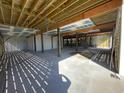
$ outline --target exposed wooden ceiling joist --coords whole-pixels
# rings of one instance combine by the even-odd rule
[[[123,0],[117,0],[119,1],[115,0],[111,0],[110,2],[104,4],[90,10],[84,13],[80,13],[79,15],[75,16],[75,15],[62,21],[58,23],[59,27],[60,27],[73,22],[76,21],[86,18],[90,18],[96,16],[98,16],[107,12],[108,11],[112,11],[113,9],[117,9],[120,5],[121,7],[122,1]]]
[[[34,10],[37,6],[39,4],[39,0],[36,0],[36,3],[35,4],[32,8],[28,16],[24,21],[22,25],[23,27],[25,24],[32,14]]]
[[[96,2],[93,1],[92,0],[88,0],[85,2],[79,5],[79,6],[74,7],[73,9],[70,10],[70,9],[67,8],[71,7],[71,6],[67,7],[64,10],[68,9],[68,12],[66,11],[67,12],[60,15],[57,17],[54,20],[55,23],[58,23],[66,19],[68,19],[69,18],[69,16],[76,16],[76,15],[80,14],[81,11],[83,13],[86,12],[87,10],[90,10],[90,8],[96,7],[96,5],[98,6],[99,4],[102,4],[109,1],[109,0],[99,0],[99,1],[98,0],[95,0]],[[44,25],[43,23],[42,24],[39,24],[42,29]],[[57,13],[57,15],[64,11],[63,10]],[[82,20],[84,17],[82,16]],[[89,5],[90,2],[90,5]],[[51,17],[50,18],[51,19]],[[63,17],[65,17],[63,18]],[[75,4],[75,3],[74,3]],[[77,9],[77,10],[76,9]],[[75,10],[76,10],[76,11]],[[56,15],[56,14],[55,14]]]
[[[5,18],[2,5],[1,4],[0,8],[2,16],[2,18],[5,25]],[[0,0],[0,5],[2,2],[2,0]]]
[[[64,6],[66,7],[62,9],[54,14],[50,17],[49,16],[49,20],[60,14],[60,13],[64,11],[70,7],[72,6],[80,0],[73,0],[75,1],[72,0],[72,2],[68,2],[70,3],[66,5],[68,6]],[[73,9],[71,10],[73,10],[81,6],[82,6],[92,0],[87,0],[87,1],[83,3],[78,6],[77,6]],[[44,26],[43,22],[41,25],[39,22],[43,21],[41,20],[42,21],[38,20],[40,21],[36,22],[40,24],[40,26]],[[53,20],[52,21],[55,23],[58,23]],[[38,25],[36,24],[32,25],[34,26]],[[69,14],[69,13],[68,12],[68,14]]]
[[[48,4],[41,12],[36,15],[37,16],[33,18],[29,23],[30,24],[25,25],[27,26],[31,25],[40,15],[46,11],[49,7],[53,5],[54,2],[55,4],[56,0],[52,0],[52,1],[48,3]]]
[[[10,24],[12,24],[13,13],[14,5],[14,0],[12,0],[12,5],[11,9],[12,7],[11,11],[11,15]]]
[[[26,5],[26,0],[4,0],[0,0],[0,24],[9,24],[12,26],[26,27],[33,28],[39,28],[42,32],[46,31],[45,26],[45,19],[49,20],[49,30],[55,29],[57,24],[58,27],[62,27],[63,26],[79,20],[86,18],[90,18],[92,17],[100,14],[107,11],[112,10],[115,8],[117,9],[122,4],[122,0],[28,0]],[[92,21],[100,23],[98,22],[100,21]],[[97,19],[96,17],[95,20]],[[23,2],[25,1],[25,3]]]
[[[111,0],[97,0],[97,2],[93,2],[93,1],[91,1],[91,5],[87,6],[85,8],[83,4],[83,7],[76,7],[76,8],[69,11],[70,15],[67,14],[63,16],[63,15],[59,16],[60,17],[53,20],[56,20],[57,22],[60,22],[63,21],[65,19],[69,18],[69,17],[75,16],[79,14],[82,12],[82,13],[85,13],[87,11],[95,7],[97,7],[100,4],[100,5],[105,3]],[[80,9],[76,10],[77,8],[80,8]],[[87,3],[85,3],[86,5]],[[84,7],[84,8],[83,7]],[[61,18],[61,19],[60,19]]]
[[[32,27],[43,21],[44,19],[45,18],[49,15],[54,11],[64,4],[64,3],[68,1],[69,0],[63,0],[65,1],[60,1],[62,2],[58,1],[59,3],[60,4],[56,5],[57,6],[50,11],[51,12],[46,13],[46,15],[42,18],[40,18],[42,19],[36,22],[32,25],[30,26]]]
[[[25,9],[26,5],[28,2],[28,0],[24,0],[24,5],[22,6],[22,10],[16,23],[16,27],[17,26],[20,20]]]

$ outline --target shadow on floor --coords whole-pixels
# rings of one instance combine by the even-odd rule
[[[6,80],[5,88],[4,92],[7,93],[42,93],[67,93],[68,89],[71,84],[71,81],[65,75],[59,74],[59,72],[58,61],[54,62],[48,61],[39,57],[32,53],[27,52],[17,51],[18,52],[14,52],[6,53],[3,57],[4,61],[5,71],[6,77],[5,75]]]
[[[64,76],[66,75],[59,74],[59,61],[60,61],[69,57],[73,55],[68,54],[70,55],[64,54],[63,53],[61,57],[57,57],[57,52],[54,50],[49,50],[51,51],[46,51],[43,53],[39,52],[33,53],[35,55],[42,58],[46,58],[43,60],[47,60],[49,64],[51,70],[48,81],[49,83],[48,88],[48,92],[46,93],[69,93],[67,92],[69,87],[71,84],[71,82],[68,77]],[[51,55],[52,54],[54,55]]]

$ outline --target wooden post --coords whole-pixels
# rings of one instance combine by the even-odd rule
[[[70,38],[70,44],[72,48],[72,38]]]
[[[42,52],[44,52],[44,45],[43,38],[43,34],[41,34],[41,40]]]
[[[113,63],[114,59],[113,61],[114,49],[114,42],[115,42],[114,38],[115,34],[114,36],[115,32],[115,28],[113,28],[112,39],[112,45],[111,54],[110,65],[110,69],[114,68],[114,61]]]
[[[61,45],[60,34],[60,30],[61,29],[57,28],[57,33],[58,39],[57,37],[58,41],[58,57],[62,56],[61,55]]]
[[[119,62],[120,60],[119,65],[119,74],[123,76],[124,76],[124,25],[123,27],[124,23],[124,17],[123,19],[124,13],[124,5],[122,5],[122,10],[121,8],[119,13],[118,20],[118,27],[121,27],[119,28],[118,28],[118,32],[119,30],[121,34],[120,38],[121,36],[120,41],[121,44],[120,49],[120,58]],[[120,23],[121,20],[121,25]],[[123,2],[124,4],[124,1]]]
[[[61,43],[61,49],[63,49],[63,42],[64,44],[63,39],[63,35],[61,33],[60,37]]]
[[[34,34],[34,50],[36,53],[36,38]]]
[[[69,41],[67,37],[67,46],[69,46]]]
[[[65,45],[65,40],[63,36],[63,48]]]
[[[76,31],[76,51],[78,51],[78,33]]]
[[[92,37],[90,35],[90,46],[92,46]]]

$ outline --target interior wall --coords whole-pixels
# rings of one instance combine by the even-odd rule
[[[57,47],[57,36],[55,37],[53,37],[53,49],[56,49]]]
[[[27,49],[31,51],[34,51],[34,36],[31,36],[27,38]]]
[[[36,35],[36,51],[41,51],[42,50],[41,41],[41,35]]]
[[[11,37],[7,40],[3,40],[5,41],[4,45],[5,43],[4,47],[5,45],[5,51],[7,52],[16,51],[20,51],[25,49],[26,45],[26,43],[25,38],[17,37]]]
[[[53,49],[52,47],[52,43],[51,39],[52,39],[50,35],[43,34],[43,42],[44,50],[49,50],[58,48],[57,47],[57,36],[53,37]],[[30,37],[28,37],[27,40],[27,47],[25,47],[29,50],[34,51],[34,37],[32,36]],[[36,35],[36,51],[42,51],[42,46],[41,41],[42,43],[41,39],[41,35]]]
[[[0,35],[0,57],[1,57],[4,51],[4,40],[1,34]]]
[[[52,49],[51,40],[51,36],[44,34],[43,36],[43,40],[44,50],[48,50]]]

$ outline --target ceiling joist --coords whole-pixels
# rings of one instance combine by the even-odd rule
[[[83,19],[88,18],[92,18],[92,17],[97,15],[111,10],[116,9],[122,4],[122,0],[0,0],[0,24],[4,24],[17,27],[20,27],[36,29],[36,28],[41,30],[42,32],[46,31],[45,22],[45,20],[46,18],[49,23],[49,30],[55,29],[57,24],[58,28],[66,25],[77,21]],[[95,20],[97,20],[97,18],[94,18],[94,20],[92,20],[96,23],[96,22],[100,23],[98,21],[94,21]],[[102,21],[102,23],[107,22],[109,21]],[[100,18],[99,20],[101,21]]]
[[[73,1],[69,2],[69,4],[63,6],[66,7],[60,10],[60,11],[55,13],[54,15],[47,19],[51,20],[49,19],[51,19],[62,12],[70,7],[79,1],[80,0],[71,0]],[[42,21],[43,20],[39,21],[32,26],[36,26],[38,23]],[[43,24],[40,23],[40,26],[44,26],[46,24],[42,23]]]
[[[67,14],[59,16],[58,18],[55,19],[57,22],[59,22],[70,17],[71,16],[72,17],[75,16],[79,14],[82,12],[83,13],[93,8],[93,7],[97,7],[99,4],[104,4],[105,2],[108,2],[109,0],[96,0],[96,2],[93,2],[92,0],[88,0],[91,1],[91,5],[84,7],[85,4],[87,4],[88,2],[83,5],[82,5],[80,7],[77,7],[76,8],[69,11],[70,15]],[[83,6],[83,7],[82,6]],[[84,8],[83,7],[84,7]],[[78,9],[79,8],[79,9]],[[60,18],[61,18],[61,19]],[[59,20],[60,19],[60,20]]]
[[[27,17],[24,21],[22,25],[24,26],[27,21],[31,16],[34,10],[37,6],[39,2],[39,0],[37,0],[34,6],[31,11]]]
[[[13,13],[14,5],[14,0],[12,0],[12,5],[11,9],[12,7],[11,11],[11,15],[10,24],[12,24]]]
[[[26,6],[28,2],[28,0],[25,0],[25,2],[22,8],[22,10],[16,23],[16,27],[17,26],[22,16]]]
[[[40,15],[46,11],[49,7],[53,5],[54,2],[55,4],[56,0],[52,0],[41,12],[36,15],[37,16],[33,18],[30,22],[30,23],[25,26],[27,26],[31,25]]]
[[[44,18],[45,18],[53,12],[60,7],[69,0],[63,0],[65,1],[60,1],[62,2],[58,1],[59,4],[55,6],[57,7],[54,8],[49,12],[42,18],[40,18],[42,19],[34,23],[31,27],[33,27],[44,20]]]
[[[0,8],[2,16],[3,22],[5,25],[5,18],[2,5],[2,0],[0,0],[0,4],[1,4]]]

